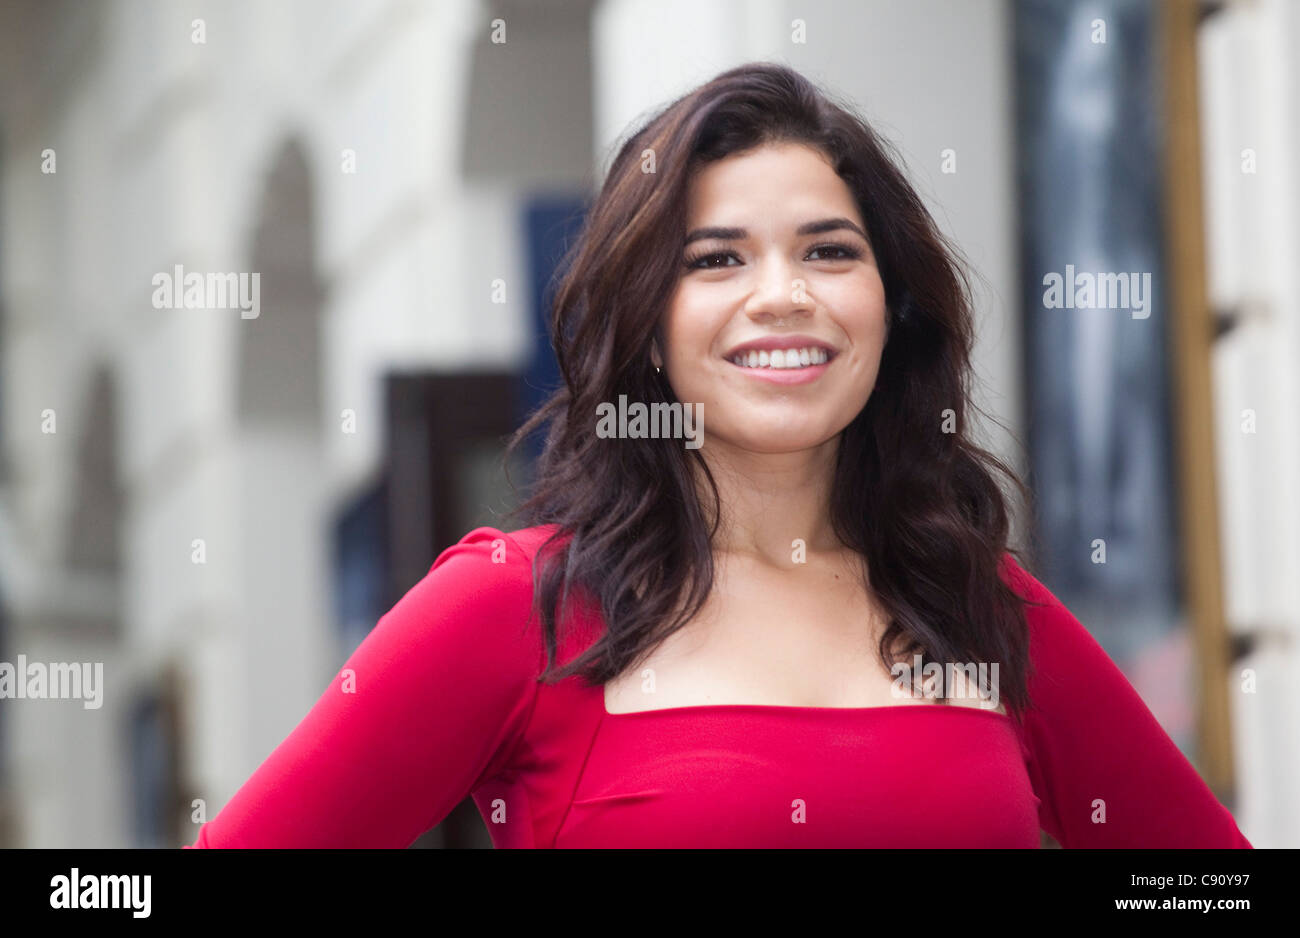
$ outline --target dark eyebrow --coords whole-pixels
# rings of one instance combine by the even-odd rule
[[[860,227],[847,218],[839,217],[824,219],[804,224],[797,229],[796,234],[800,236],[824,233],[837,230],[849,230],[856,233],[869,243],[870,239]],[[735,227],[703,227],[690,232],[685,239],[684,245],[688,245],[696,241],[705,239],[728,240],[741,240],[749,236],[746,229]]]

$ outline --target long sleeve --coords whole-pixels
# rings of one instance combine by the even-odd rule
[[[466,796],[505,767],[531,713],[544,654],[539,631],[528,622],[532,591],[530,559],[507,534],[480,527],[438,556],[428,573],[387,612],[347,661],[309,712],[212,820],[202,826],[192,847],[282,848],[405,847],[444,818]]]
[[[1031,782],[1040,800],[1040,826],[1066,848],[1251,848],[1229,811],[1219,801],[1100,645],[1052,593],[1008,557],[1009,581],[1021,596],[1047,606],[1026,605],[1034,670],[1029,681],[1030,696],[1039,709],[1029,711],[1023,725]]]

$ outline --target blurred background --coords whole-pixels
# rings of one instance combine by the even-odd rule
[[[979,438],[1024,473],[1039,501],[1017,529],[1048,585],[1099,639],[1257,846],[1300,846],[1300,695],[1290,691],[1300,633],[1300,301],[1290,282],[1300,256],[1300,4],[1289,0],[853,0],[256,0],[0,1],[0,847],[178,847],[193,837],[305,714],[367,631],[450,544],[514,504],[500,467],[504,438],[557,380],[544,322],[549,281],[619,141],[655,108],[729,67],[750,60],[784,61],[851,102],[902,152],[909,176],[977,273]],[[1053,303],[1047,282],[1116,271],[1150,287],[1122,304]],[[25,681],[31,665],[102,664],[102,682],[57,700]],[[491,846],[469,799],[416,846]],[[187,274],[233,273],[227,295],[183,291]],[[531,452],[510,470],[526,486]]]

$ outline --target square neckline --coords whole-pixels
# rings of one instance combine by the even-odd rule
[[[779,713],[862,714],[880,711],[922,709],[957,710],[986,713],[1009,720],[1011,715],[998,709],[957,705],[931,704],[900,704],[863,707],[821,707],[796,705],[725,703],[700,704],[613,713],[608,710],[602,686],[600,696],[600,705],[604,717],[611,718],[633,717],[646,715],[721,709],[730,709]]]

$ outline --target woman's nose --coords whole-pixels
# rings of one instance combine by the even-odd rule
[[[774,257],[758,262],[753,291],[747,308],[751,314],[766,313],[780,317],[809,309],[811,304],[806,283],[798,274],[793,265],[784,257]]]

